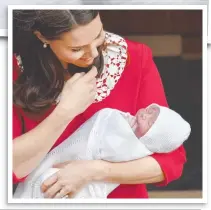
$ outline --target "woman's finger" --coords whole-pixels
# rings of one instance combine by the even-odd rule
[[[97,75],[98,74],[97,69],[94,65],[92,68],[92,69],[83,76],[83,80],[86,82],[92,81]]]
[[[70,193],[71,189],[66,186],[62,188],[55,196],[55,198],[61,198],[65,197]]]
[[[89,93],[92,93],[90,94],[95,93],[97,92],[97,90],[95,87],[91,87],[89,91]]]
[[[68,198],[73,198],[75,194],[72,192],[71,192],[67,194]]]
[[[76,196],[76,194],[82,189],[82,185],[79,189],[78,187],[76,191],[76,188],[74,191],[74,189],[66,195],[68,198],[72,198]]]
[[[83,73],[76,73],[68,80],[71,84],[72,83],[80,78],[86,74],[82,72]]]
[[[94,78],[90,80],[89,83],[92,84],[96,84],[97,81],[96,78]]]
[[[41,184],[41,188],[42,192],[44,192],[51,186],[55,183],[57,182],[58,178],[57,173],[54,174],[44,181],[42,185]]]
[[[56,164],[53,165],[53,168],[62,168],[67,165],[70,164],[70,161],[65,161],[67,162],[64,162]]]
[[[47,198],[51,198],[55,197],[55,196],[61,189],[61,185],[58,184],[58,182],[56,183],[49,188],[48,188],[44,194],[44,197]]]

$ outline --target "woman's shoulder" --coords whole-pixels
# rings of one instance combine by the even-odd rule
[[[136,65],[136,67],[138,63],[140,68],[145,68],[153,59],[152,51],[150,47],[147,45],[146,44],[135,41],[130,40],[126,39],[125,40],[127,44],[128,59],[129,63],[133,66],[132,64]]]
[[[143,43],[135,41],[130,40],[120,35],[115,34],[110,32],[106,32],[106,37],[105,41],[108,45],[108,50],[112,52],[111,54],[112,58],[115,55],[120,58],[126,59],[126,63],[124,61],[122,66],[125,65],[125,67],[134,67],[137,69],[144,68],[147,64],[148,66],[149,61],[152,61],[152,51],[149,46]],[[115,47],[114,48],[113,43],[115,43]],[[110,47],[109,45],[110,43],[111,45]]]
[[[131,40],[124,37],[120,35],[114,33],[108,32],[106,32],[105,42],[108,44],[112,44],[115,43],[117,48],[120,47],[121,47],[128,50],[126,51],[134,52],[134,54],[137,54],[138,51],[138,55],[143,55],[143,56],[148,54],[151,55],[151,50],[149,46],[143,43]],[[112,48],[110,49],[113,49],[113,45]]]
[[[134,54],[132,55],[137,55],[140,59],[140,55],[142,57],[146,57],[146,58],[150,56],[152,56],[152,52],[151,48],[147,45],[143,43],[135,41],[129,40],[130,39],[125,39],[126,43],[127,43],[128,51],[128,52]]]

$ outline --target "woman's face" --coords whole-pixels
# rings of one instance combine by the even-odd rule
[[[99,56],[98,55],[97,47],[98,47],[103,44],[105,37],[105,32],[104,32],[102,23],[100,19],[100,18],[99,14],[95,19],[88,24],[83,26],[80,26],[74,29],[69,32],[65,32],[61,37],[59,40],[49,40],[48,43],[50,47],[55,54],[61,62],[65,69],[66,68],[67,68],[68,63],[70,63],[76,65],[80,67],[86,67],[92,64],[95,57]]]

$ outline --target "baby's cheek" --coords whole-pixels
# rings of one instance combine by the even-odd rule
[[[141,121],[137,121],[137,127],[136,132],[139,137],[140,137],[146,134],[149,129],[148,122],[148,120],[139,120]]]
[[[140,115],[137,115],[136,118],[136,122],[138,127],[142,127],[142,123],[143,121]]]
[[[137,119],[136,122],[136,124],[135,133],[137,137],[141,137],[142,135],[143,126],[142,125],[143,121]]]
[[[140,127],[138,126],[137,126],[134,132],[138,139],[139,138],[142,136],[142,132]]]

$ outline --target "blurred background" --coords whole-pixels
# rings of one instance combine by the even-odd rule
[[[131,11],[111,10],[101,10],[101,17],[105,30],[121,35],[126,38],[147,44],[152,49],[155,62],[157,66],[161,76],[165,90],[167,99],[170,107],[179,113],[191,124],[192,132],[188,140],[185,144],[187,155],[187,160],[182,177],[178,180],[173,182],[166,187],[156,187],[148,184],[149,194],[150,198],[201,198],[202,196],[202,110],[202,10],[135,10]]]

